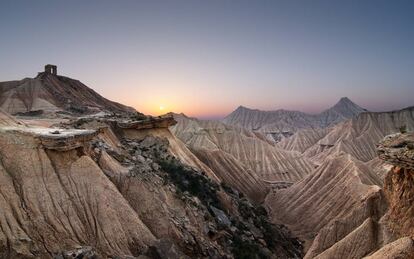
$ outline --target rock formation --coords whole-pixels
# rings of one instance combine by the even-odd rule
[[[388,227],[393,235],[399,237],[403,237],[408,236],[414,239],[414,209],[413,205],[414,195],[414,133],[410,133],[408,134],[396,134],[388,136],[379,144],[378,149],[379,157],[384,160],[384,161],[393,165],[393,167],[387,175],[386,175],[384,183],[384,191],[389,204],[389,209],[385,217]]]

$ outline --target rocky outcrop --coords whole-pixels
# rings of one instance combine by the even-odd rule
[[[388,136],[378,145],[378,153],[380,158],[394,166],[386,176],[384,182],[384,191],[389,204],[389,209],[384,219],[392,234],[397,237],[402,237],[407,236],[414,237],[414,209],[413,205],[414,195],[414,133],[408,133],[404,134],[396,134]]]
[[[414,134],[394,134],[388,136],[382,140],[378,146],[377,151],[379,158],[397,167],[407,169],[414,170]]]
[[[60,129],[52,128],[54,129],[46,128],[20,127],[2,127],[2,131],[12,133],[29,135],[40,140],[42,146],[46,149],[61,151],[67,151],[86,146],[94,137],[98,135],[98,132],[94,130]]]
[[[177,123],[171,114],[166,116],[154,117],[150,117],[146,119],[142,120],[119,122],[118,121],[117,126],[123,129],[135,129],[137,130],[146,129],[167,128],[176,124]]]

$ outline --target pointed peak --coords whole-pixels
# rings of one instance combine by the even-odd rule
[[[340,103],[354,103],[347,97],[341,97],[339,101],[337,102]]]
[[[334,111],[340,114],[346,118],[350,118],[362,112],[367,111],[356,104],[347,97],[342,97],[334,106],[327,110],[328,111]]]
[[[252,110],[242,105],[239,106],[232,112],[238,112],[248,110]]]
[[[352,107],[360,109],[363,109],[360,107],[347,97],[343,97],[332,107]]]

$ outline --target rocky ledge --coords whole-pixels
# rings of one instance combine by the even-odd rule
[[[19,133],[23,134],[30,135],[40,140],[41,143],[44,148],[59,151],[66,151],[75,149],[81,147],[85,146],[85,144],[93,139],[99,132],[95,130],[71,129],[62,129],[40,128],[34,128],[12,127],[3,127],[2,129],[6,131]]]
[[[395,166],[408,169],[414,169],[414,133],[407,133],[403,134],[393,134],[388,136],[384,138],[382,142],[378,145],[377,150],[379,158]]]
[[[173,116],[168,115],[166,116],[152,117],[142,120],[128,121],[118,122],[117,125],[119,128],[128,129],[138,129],[136,130],[144,129],[163,128],[167,128],[176,124],[177,123],[173,117]]]
[[[388,227],[394,238],[400,238],[408,236],[414,239],[414,209],[412,205],[414,198],[414,133],[396,134],[390,135],[384,138],[382,142],[378,146],[378,150],[377,151],[380,158],[386,162],[394,166],[385,177],[384,182],[384,192],[389,205],[389,210],[385,216],[385,220]]]

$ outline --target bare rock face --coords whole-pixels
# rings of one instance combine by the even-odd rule
[[[414,133],[407,133],[405,134],[396,134],[388,136],[379,144],[378,149],[379,157],[394,166],[388,174],[386,175],[384,183],[384,190],[390,207],[385,217],[388,226],[393,234],[398,237],[402,237],[407,236],[414,237],[414,209],[413,205],[414,195]]]
[[[0,172],[1,205],[0,218],[1,229],[0,234],[1,257],[6,258],[25,257],[29,258],[36,257],[47,258],[64,250],[69,250],[78,246],[94,246],[101,256],[129,254],[137,255],[156,239],[151,232],[132,209],[115,186],[104,174],[97,164],[86,153],[87,146],[70,150],[60,151],[45,149],[36,135],[2,130],[0,137]]]
[[[377,150],[379,158],[397,167],[407,169],[414,170],[414,134],[395,134],[387,136],[378,146]]]

